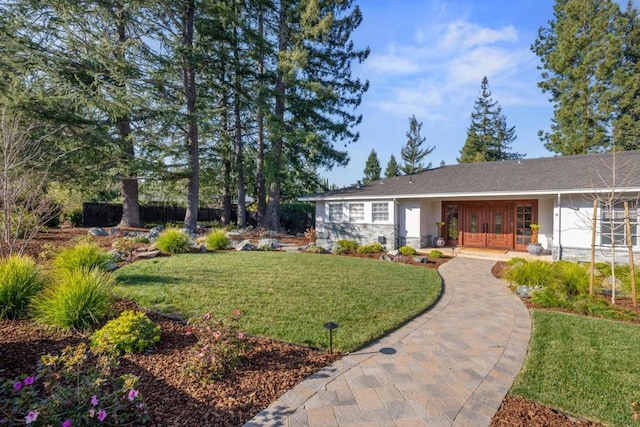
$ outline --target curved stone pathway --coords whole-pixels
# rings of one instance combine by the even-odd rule
[[[329,427],[418,426],[488,426],[521,367],[527,351],[531,328],[528,310],[503,282],[494,278],[491,273],[492,261],[458,257],[444,264],[439,270],[445,282],[444,292],[434,307],[393,332],[359,351],[350,354],[306,379],[252,419],[245,426]]]

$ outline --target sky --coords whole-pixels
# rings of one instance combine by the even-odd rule
[[[515,126],[517,138],[511,151],[526,154],[527,159],[554,155],[545,149],[538,137],[538,130],[549,130],[553,111],[548,95],[542,93],[537,85],[540,80],[539,59],[529,50],[537,36],[538,29],[553,18],[554,0],[359,0],[358,4],[363,14],[363,22],[351,36],[357,48],[369,47],[371,52],[364,64],[354,64],[352,68],[354,75],[371,83],[358,110],[364,117],[357,129],[361,135],[359,141],[346,146],[350,159],[348,167],[335,167],[330,171],[320,171],[321,176],[328,177],[329,183],[343,187],[362,179],[366,160],[373,148],[377,153],[383,174],[392,153],[401,164],[400,150],[405,143],[410,118],[413,114],[423,124],[421,134],[427,139],[423,146],[436,147],[422,162],[437,167],[443,160],[447,165],[455,164],[465,140],[474,103],[479,97],[482,77],[487,76],[493,100],[498,102],[507,118],[507,126]]]

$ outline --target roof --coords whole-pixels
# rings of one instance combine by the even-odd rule
[[[388,178],[302,198],[307,201],[353,199],[462,197],[475,196],[496,196],[533,195],[579,193],[594,193],[612,190],[614,157],[615,159],[615,189],[621,191],[640,191],[640,150],[621,152],[578,155],[477,163],[458,164],[425,170],[414,174]]]

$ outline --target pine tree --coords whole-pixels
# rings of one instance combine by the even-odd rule
[[[504,116],[498,102],[492,99],[487,77],[482,78],[480,95],[474,104],[474,110],[471,114],[471,124],[467,132],[467,137],[464,145],[460,152],[460,157],[456,160],[460,163],[465,163],[506,160],[523,157],[519,154],[509,152],[511,143],[516,139],[515,127],[508,127]]]
[[[385,170],[385,177],[389,178],[390,177],[399,176],[401,172],[398,164],[394,155],[392,153],[387,164],[387,166]]]
[[[381,167],[377,155],[376,150],[372,149],[366,161],[364,172],[363,182],[369,182],[379,180],[381,172]]]
[[[547,26],[539,29],[538,36],[531,49],[542,61],[542,80],[539,85],[543,92],[548,93],[555,107],[550,132],[538,132],[548,150],[565,155],[597,152],[608,149],[612,143],[609,133],[612,118],[616,115],[617,104],[616,97],[617,92],[612,83],[614,71],[619,65],[622,57],[624,41],[622,29],[622,16],[618,5],[612,0],[557,0],[554,6],[554,17]]]
[[[426,140],[426,137],[422,137],[421,134],[422,122],[418,122],[414,114],[409,120],[409,130],[406,134],[407,138],[407,143],[401,150],[401,157],[404,163],[400,168],[404,174],[412,174],[421,170],[431,168],[431,162],[425,167],[422,162],[423,159],[435,149],[435,147],[429,147],[421,148]]]

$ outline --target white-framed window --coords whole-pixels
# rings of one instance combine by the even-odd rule
[[[389,203],[384,202],[382,203],[372,203],[372,222],[389,222]]]
[[[344,222],[344,210],[343,203],[328,203],[328,222]]]
[[[620,201],[613,204],[614,205],[604,204],[601,207],[601,213],[600,235],[601,245],[609,247],[612,243],[612,239],[616,246],[627,246],[627,235],[625,222],[624,201]],[[631,238],[632,246],[637,246],[638,228],[638,204],[634,201],[629,201],[628,204],[630,224]]]
[[[349,203],[349,222],[364,222],[365,218],[365,214],[364,203]]]

